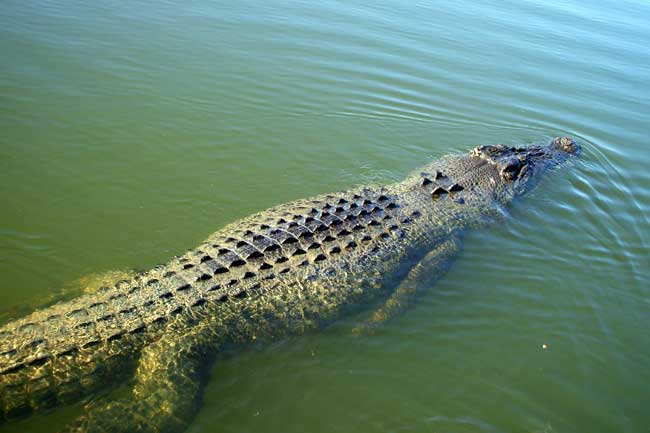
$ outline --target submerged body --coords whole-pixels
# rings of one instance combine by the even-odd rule
[[[499,208],[527,189],[544,170],[578,151],[572,139],[559,138],[546,145],[515,148],[500,145],[478,147],[468,154],[449,157],[433,163],[399,183],[378,187],[360,188],[277,206],[224,227],[195,249],[130,280],[121,281],[113,287],[47,308],[0,328],[0,422],[60,404],[72,402],[133,378],[133,387],[127,397],[98,399],[87,406],[85,414],[67,427],[68,431],[180,431],[190,422],[198,406],[203,380],[215,355],[224,344],[275,338],[287,334],[298,334],[324,326],[348,311],[381,298],[389,300],[374,313],[373,320],[385,319],[405,306],[421,284],[423,288],[444,272],[459,247],[459,238],[467,228],[479,226],[492,219]]]

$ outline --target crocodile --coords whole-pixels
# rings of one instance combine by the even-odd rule
[[[449,155],[430,163],[394,184],[359,187],[279,205],[230,224],[210,236],[196,248],[113,286],[38,310],[0,328],[0,423],[85,399],[83,413],[63,428],[68,432],[173,432],[185,430],[199,409],[202,391],[215,357],[227,347],[309,332],[326,326],[342,316],[372,305],[374,310],[354,331],[371,332],[376,325],[404,311],[447,270],[461,248],[463,233],[504,219],[502,209],[536,184],[543,173],[578,154],[581,147],[571,138],[559,137],[549,141],[516,147],[501,144],[478,146],[468,152]]]

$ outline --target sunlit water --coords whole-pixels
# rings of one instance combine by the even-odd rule
[[[562,1],[344,2],[282,2],[24,1],[4,0],[0,14],[0,222],[0,302],[5,319],[42,303],[85,275],[112,270],[145,269],[191,247],[228,222],[277,203],[373,181],[392,181],[431,159],[479,144],[541,141],[560,134],[573,136],[584,146],[581,160],[547,177],[538,188],[510,209],[505,224],[467,237],[463,253],[450,272],[411,311],[380,328],[375,337],[356,339],[349,335],[354,317],[319,334],[283,340],[223,356],[216,364],[199,413],[189,432],[649,432],[650,427],[650,270],[650,151],[647,139],[650,122],[650,4],[642,1]],[[0,427],[1,432],[55,430],[82,412],[79,405]]]

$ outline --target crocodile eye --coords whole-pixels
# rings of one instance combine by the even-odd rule
[[[502,178],[506,180],[512,181],[516,179],[522,167],[522,164],[520,160],[516,158],[511,158],[506,161],[501,169],[500,173]]]

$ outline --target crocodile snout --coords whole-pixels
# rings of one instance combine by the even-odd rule
[[[576,143],[574,139],[569,137],[563,136],[562,137],[558,137],[552,140],[551,146],[557,149],[568,153],[569,154],[574,155],[578,154],[580,150],[580,146]]]

